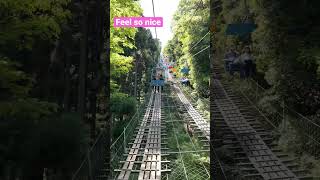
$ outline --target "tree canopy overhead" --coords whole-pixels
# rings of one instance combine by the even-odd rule
[[[314,115],[320,109],[320,101],[319,97],[320,93],[319,74],[320,65],[319,56],[320,49],[319,32],[320,25],[318,19],[320,4],[318,1],[301,1],[297,0],[293,1],[286,0],[282,1],[250,0],[232,1],[222,0],[215,4],[220,8],[213,9],[213,16],[216,29],[217,29],[213,38],[214,43],[216,60],[219,61],[230,46],[237,46],[239,52],[244,45],[251,45],[255,57],[258,71],[257,81],[269,88],[269,93],[270,97],[276,97],[277,100],[285,100],[287,104],[299,112],[305,115]],[[233,23],[252,23],[257,24],[257,29],[249,36],[244,37],[234,36],[227,36],[225,33],[227,26]]]
[[[203,95],[208,96],[209,92],[208,90],[209,84],[209,74],[210,70],[209,61],[209,32],[209,17],[210,5],[209,0],[201,1],[203,0],[194,0],[190,1],[186,0],[181,0],[179,4],[178,8],[174,16],[174,20],[172,24],[172,29],[174,34],[172,39],[168,43],[164,50],[164,54],[169,58],[169,61],[176,62],[178,67],[179,71],[184,67],[189,67],[191,71],[190,70],[189,78],[193,80],[191,82],[197,91],[197,92]]]

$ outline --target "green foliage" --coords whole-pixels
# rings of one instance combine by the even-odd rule
[[[154,66],[160,55],[160,45],[157,39],[153,39],[150,29],[138,28],[113,28],[113,17],[125,17],[142,16],[142,9],[137,1],[131,0],[111,0],[110,18],[111,22],[110,27],[110,45],[111,51],[110,55],[111,65],[111,110],[113,117],[112,129],[113,131],[113,137],[118,137],[121,133],[129,121],[136,110],[137,100],[135,100],[146,94],[141,95],[141,93],[146,93],[149,89],[151,70]],[[134,90],[136,88],[137,97],[135,97]],[[137,83],[134,85],[135,79]]]
[[[2,112],[0,119],[2,119],[0,123],[0,157],[3,157],[0,161],[3,166],[8,161],[13,161],[23,167],[26,167],[22,170],[31,173],[33,168],[41,167],[58,168],[68,168],[71,170],[80,163],[83,154],[86,151],[88,143],[88,131],[79,119],[78,114],[63,114],[59,115],[48,109],[55,107],[48,107],[47,103],[43,102],[34,102],[34,100],[20,102],[13,107],[15,113],[8,114],[4,115]],[[43,110],[45,105],[48,110]],[[0,169],[5,167],[0,166]]]
[[[126,127],[126,126],[133,115],[136,111],[136,107],[137,103],[135,98],[131,97],[126,94],[119,92],[113,92],[111,95],[111,107],[110,109],[114,117],[112,125],[113,124],[112,130],[113,132],[113,137],[117,138],[122,132],[124,127]]]
[[[36,163],[41,164],[45,167],[56,168],[71,168],[77,166],[82,159],[82,155],[87,152],[87,146],[89,141],[88,136],[88,130],[84,124],[79,120],[80,116],[74,113],[66,113],[58,116],[41,121],[40,122],[37,127],[37,130],[33,134],[28,146],[29,147],[27,153],[30,159],[29,163],[35,164]]]
[[[26,155],[25,153],[26,147],[32,148],[36,146],[36,143],[32,146],[29,144],[27,147],[26,143],[30,142],[33,133],[39,130],[39,124],[43,123],[51,116],[57,111],[57,106],[54,104],[30,98],[20,99],[13,101],[0,102],[0,156],[4,162],[11,161],[19,164],[24,163],[31,162],[26,159]],[[31,154],[35,151],[30,150]],[[53,131],[58,129],[52,129]],[[5,162],[0,164],[6,164]],[[0,169],[4,167],[0,167]]]
[[[28,93],[31,87],[31,80],[24,72],[17,70],[16,65],[11,61],[6,58],[0,56],[0,87],[1,91],[0,100],[3,100],[8,99],[14,97],[25,97]]]
[[[133,58],[128,56],[124,54],[124,48],[130,48],[130,49],[134,48],[134,40],[137,29],[135,28],[117,28],[113,27],[113,21],[114,17],[129,17],[138,16],[142,14],[142,10],[138,2],[131,0],[111,0],[110,5],[112,7],[110,10],[110,46],[111,50],[110,53],[111,67],[112,77],[120,77],[120,76],[128,73],[132,66],[131,65]]]
[[[202,50],[209,45],[209,34],[200,43],[196,45],[197,42],[204,36],[208,33],[209,19],[209,1],[193,0],[191,2],[186,0],[181,0],[178,9],[174,16],[174,20],[172,28],[174,33],[173,37],[168,43],[163,52],[168,57],[170,61],[177,62],[177,68],[179,72],[184,66],[188,66],[190,69],[190,73],[189,78],[192,79],[191,83],[199,93],[203,94],[205,90],[209,88],[209,71],[210,73],[209,64],[209,51],[208,49],[200,53],[195,56],[194,55]]]
[[[319,11],[315,11],[320,7],[319,1],[292,1],[286,0],[282,1],[252,0],[247,0],[247,6],[245,6],[245,0],[237,1],[222,0],[222,10],[214,13],[213,18],[218,31],[214,35],[216,58],[222,60],[222,56],[226,51],[228,47],[238,45],[238,51],[240,51],[244,45],[250,45],[253,50],[259,76],[264,78],[256,79],[261,83],[268,82],[271,86],[270,97],[278,97],[285,100],[288,105],[305,115],[310,115],[316,113],[316,109],[320,108],[320,102],[317,97],[320,93],[319,84],[319,59],[320,47],[319,32],[320,24],[318,20]],[[258,27],[251,36],[244,38],[234,36],[230,37],[225,35],[225,29],[228,23],[251,22],[255,23]]]
[[[111,53],[110,56],[111,61],[111,65],[110,70],[111,68],[111,73],[112,77],[121,77],[121,75],[123,75],[127,74],[131,70],[132,66],[133,57],[128,57],[115,53]]]
[[[137,70],[138,72],[138,91],[142,89],[143,89],[145,93],[148,91],[151,79],[151,69],[154,68],[160,56],[160,44],[158,40],[154,39],[153,38],[150,29],[138,28],[138,31],[135,38],[135,44],[137,48],[133,53],[135,53],[137,58],[135,59],[139,62]],[[144,90],[143,88],[144,85]]]
[[[43,39],[50,40],[57,38],[61,31],[60,25],[65,22],[68,17],[70,17],[70,12],[65,10],[65,8],[70,1],[68,0],[59,0],[55,1],[47,0],[20,0],[16,1],[8,0],[4,0],[0,2],[0,22],[1,26],[0,33],[0,49],[4,50],[5,49],[9,50],[9,48],[27,49],[31,49],[34,45],[37,38]]]
[[[112,93],[111,98],[111,112],[116,116],[130,115],[134,113],[135,111],[136,104],[136,100],[132,97],[130,97],[126,94],[118,92],[114,92],[116,93]]]
[[[185,172],[187,177],[191,179],[197,179],[201,180],[204,179],[208,179],[208,175],[207,172],[209,172],[210,162],[208,154],[206,152],[200,153],[199,152],[195,153],[188,153],[185,151],[202,150],[203,144],[197,140],[198,138],[190,136],[186,131],[183,122],[179,121],[185,119],[184,115],[189,116],[186,114],[182,114],[178,111],[174,111],[175,109],[170,110],[166,108],[165,118],[172,122],[167,125],[167,136],[168,148],[171,150],[169,151],[178,152],[180,151],[185,153],[178,154],[180,153],[172,154],[170,156],[170,162],[171,160],[170,166],[171,172],[169,175],[169,179],[185,179]]]
[[[36,99],[32,98],[28,98],[24,99],[18,99],[15,101],[4,102],[0,102],[0,118],[2,118],[8,120],[12,119],[19,120],[17,119],[35,120],[39,120],[43,117],[50,115],[55,112],[57,112],[58,108],[56,104],[45,102],[47,101],[40,101]]]
[[[2,177],[2,168],[10,168],[11,165],[18,169],[22,169],[22,178],[29,176],[33,177],[39,175],[39,172],[33,172],[34,169],[46,167],[65,168],[71,168],[72,164],[77,166],[81,155],[84,151],[83,143],[85,143],[87,134],[77,115],[73,114],[60,114],[62,108],[58,105],[60,99],[56,98],[62,90],[58,88],[64,87],[62,82],[57,83],[58,79],[52,78],[51,82],[49,77],[52,70],[55,76],[63,75],[63,71],[58,72],[54,63],[64,63],[65,58],[59,52],[60,57],[56,58],[59,62],[50,61],[50,56],[54,46],[52,45],[68,41],[71,45],[73,38],[71,33],[61,33],[70,27],[69,31],[76,31],[74,27],[65,26],[72,17],[69,9],[71,0],[19,0],[15,1],[9,0],[1,0],[0,5],[0,92],[1,90],[0,100],[0,180]],[[54,93],[53,98],[49,97],[50,86],[56,89],[50,90]],[[13,170],[10,178],[14,179],[18,176]],[[43,87],[48,88],[48,91],[43,92]],[[47,100],[52,98],[51,103]],[[75,55],[72,59],[77,59]],[[46,87],[47,83],[52,83]]]

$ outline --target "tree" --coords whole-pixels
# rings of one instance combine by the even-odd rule
[[[176,12],[174,16],[174,22],[172,27],[174,34],[173,38],[170,40],[164,50],[164,54],[168,56],[170,61],[176,62],[179,70],[186,66],[190,66],[190,73],[189,77],[192,79],[191,83],[195,88],[198,93],[204,96],[208,96],[209,94],[208,90],[209,84],[209,50],[205,48],[209,45],[209,38],[208,34],[209,26],[209,8],[210,4],[208,0],[203,1],[199,0],[194,0],[190,1],[182,0],[179,4],[178,10]]]
[[[320,102],[318,96],[320,91],[319,86],[319,62],[318,58],[319,52],[319,39],[318,30],[320,26],[316,18],[319,13],[316,9],[318,9],[320,5],[318,1],[271,1],[257,0],[227,1],[221,0],[222,9],[214,14],[217,30],[214,40],[215,41],[216,57],[221,59],[222,55],[230,45],[238,45],[242,46],[246,44],[253,46],[253,51],[256,61],[258,72],[256,79],[259,83],[265,85],[270,91],[269,96],[278,97],[276,100],[285,100],[287,104],[297,111],[306,115],[313,115],[319,108]],[[259,26],[252,35],[248,37],[251,41],[237,37],[227,37],[224,35],[227,24],[243,22],[248,19]]]

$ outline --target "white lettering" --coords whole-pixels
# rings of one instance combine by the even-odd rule
[[[120,22],[119,23],[120,19],[116,19],[116,24],[117,26]]]

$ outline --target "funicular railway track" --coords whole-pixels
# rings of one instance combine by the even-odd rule
[[[214,68],[214,79],[213,90],[214,102],[211,103],[211,114],[213,117],[215,125],[215,137],[214,142],[218,145],[223,146],[231,152],[229,155],[232,159],[238,172],[233,174],[229,179],[309,179],[313,178],[308,176],[306,170],[300,169],[298,164],[286,154],[281,151],[274,142],[274,134],[264,126],[258,119],[261,115],[252,108],[252,106],[244,101],[238,94],[234,94],[228,84],[220,81],[223,70],[220,68]]]
[[[181,90],[177,85],[173,85],[174,90],[176,91],[177,95],[191,118],[192,118],[192,123],[194,127],[195,127],[203,133],[208,142],[210,141],[210,126],[208,122],[203,118],[201,114],[197,111],[196,110],[185,96]]]
[[[190,163],[190,156],[205,157],[209,158],[209,140],[208,140],[205,132],[203,131],[204,125],[198,122],[196,123],[194,119],[198,120],[201,119],[203,120],[202,116],[193,108],[191,104],[186,98],[183,93],[177,85],[174,84],[167,87],[170,91],[165,98],[167,103],[166,102],[167,112],[169,116],[166,122],[171,129],[174,133],[171,133],[175,136],[178,147],[178,151],[174,152],[168,152],[170,158],[171,156],[176,154],[176,156],[170,164],[171,170],[172,171],[166,179],[170,180],[181,179],[192,180],[190,179],[205,180],[210,179],[210,175],[209,164],[199,161],[196,163]],[[178,129],[182,127],[187,124],[191,124],[192,132],[187,132],[187,129],[179,133]],[[183,168],[178,168],[174,165],[174,161],[178,159]],[[180,140],[177,140],[183,137],[187,138],[185,140],[180,142]],[[179,138],[182,132],[186,135]],[[190,147],[186,149],[186,143],[190,145]],[[180,98],[184,98],[182,102]],[[190,109],[193,111],[190,113]]]
[[[184,155],[191,154],[209,153],[209,142],[208,138],[209,130],[209,125],[202,117],[192,106],[178,87],[171,87],[173,91],[172,96],[161,92],[153,92],[150,98],[143,118],[132,140],[129,144],[128,152],[125,153],[126,159],[120,162],[122,164],[120,169],[115,169],[118,174],[116,179],[121,180],[133,179],[144,180],[150,179],[154,180],[167,179],[165,180],[176,179],[192,179],[192,175],[196,174],[197,177],[204,180],[210,178],[209,168],[202,163],[197,165],[191,164],[183,164],[184,170],[182,171],[176,169],[174,173],[179,173],[177,174],[170,174],[173,169],[170,168],[177,168],[175,163],[171,164],[171,160],[175,160],[178,155],[185,157]],[[186,121],[190,121],[195,132],[194,132],[204,145],[203,147],[195,147],[192,137],[188,135],[193,145],[193,148],[187,151],[171,151],[167,148],[166,125],[171,125],[173,131],[176,137],[176,132],[174,132],[178,125],[182,126]],[[177,111],[183,112],[188,118],[173,119],[173,114],[178,112]],[[165,119],[163,108],[167,108],[167,113],[169,112],[170,119]],[[161,104],[163,100],[165,104]]]
[[[162,170],[163,163],[167,163],[169,161],[163,161],[161,157],[165,155],[161,150],[165,149],[163,140],[166,135],[165,132],[165,123],[160,120],[162,121],[161,90],[158,92],[153,92],[151,96],[143,119],[140,125],[137,129],[136,136],[132,139],[133,143],[128,144],[132,146],[127,154],[123,154],[127,156],[126,160],[122,162],[123,164],[122,168],[118,170],[119,174],[117,178],[119,180],[135,179],[142,180],[152,179],[153,180],[160,180],[162,171],[169,171],[168,169]]]

